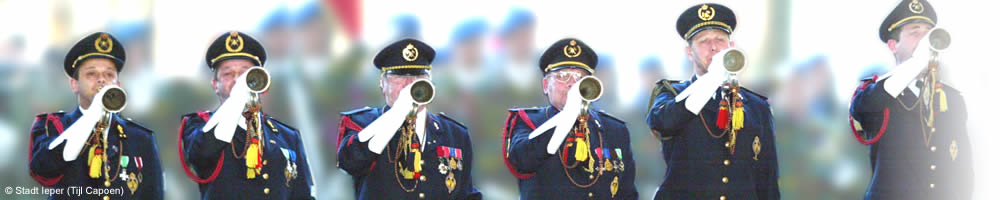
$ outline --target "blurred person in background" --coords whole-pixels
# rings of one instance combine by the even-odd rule
[[[538,53],[535,49],[536,40],[537,20],[534,12],[525,8],[516,7],[509,10],[505,19],[498,32],[499,46],[491,61],[492,67],[502,69],[506,82],[506,87],[500,89],[505,92],[492,93],[495,97],[505,98],[502,103],[513,105],[520,105],[538,101],[534,86],[536,86],[532,80],[537,80],[541,77],[534,72],[537,59]]]
[[[869,153],[873,176],[864,199],[971,199],[973,185],[972,153],[966,124],[968,119],[964,96],[957,90],[941,81],[938,66],[948,62],[936,59],[937,54],[933,53],[929,34],[938,22],[934,8],[926,0],[902,0],[886,17],[879,28],[879,36],[895,57],[896,65],[886,74],[864,79],[855,92],[850,107],[850,123],[858,142],[870,146]]]
[[[208,48],[205,59],[207,66],[215,73],[211,83],[220,102],[219,107],[213,112],[199,112],[187,114],[182,117],[178,141],[181,163],[188,177],[198,183],[202,199],[314,199],[314,184],[300,132],[296,129],[271,117],[263,109],[250,94],[247,73],[252,67],[262,67],[267,59],[263,46],[255,39],[241,32],[232,31],[221,35]]]
[[[639,199],[635,183],[636,169],[629,132],[624,121],[584,102],[581,86],[586,81],[597,81],[592,75],[598,63],[598,55],[587,45],[578,39],[566,38],[553,43],[540,57],[538,66],[543,75],[541,87],[549,105],[542,107],[510,109],[505,123],[501,154],[509,170],[519,180],[520,199]],[[587,83],[585,91],[603,90]],[[598,91],[596,98],[604,91]]]
[[[687,82],[661,80],[654,91],[655,97],[647,118],[647,123],[662,144],[662,153],[667,166],[667,171],[654,199],[779,199],[777,153],[770,105],[765,97],[742,87],[737,87],[726,80],[727,72],[722,63],[723,55],[736,45],[729,38],[737,23],[736,14],[729,8],[720,4],[707,3],[694,5],[681,13],[676,24],[677,32],[688,44],[686,50],[688,57],[694,64],[694,76]]]
[[[473,184],[473,147],[467,127],[442,113],[434,114],[429,111],[428,103],[436,96],[431,80],[431,64],[435,57],[435,51],[425,43],[412,39],[404,39],[385,46],[373,59],[374,66],[381,71],[380,86],[386,105],[375,108],[366,107],[343,113],[338,134],[338,153],[339,167],[353,177],[356,199],[483,199],[482,195]],[[414,92],[431,96],[419,105],[422,96]],[[428,83],[427,87],[416,87],[420,83]]]
[[[867,151],[856,144],[852,138],[842,137],[847,127],[829,125],[843,122],[841,117],[846,115],[846,106],[836,101],[832,69],[826,55],[818,54],[788,67],[790,73],[785,73],[783,81],[795,84],[782,84],[777,90],[773,106],[777,139],[782,149],[778,154],[782,177],[796,177],[782,180],[782,197],[789,199],[859,199],[861,193],[865,188],[863,183],[867,181],[868,172],[861,167],[867,163],[867,157],[860,155]]]
[[[42,185],[56,189],[63,189],[70,187],[84,187],[98,189],[128,188],[119,197],[126,199],[163,199],[163,174],[155,141],[152,131],[122,116],[116,112],[108,112],[116,105],[125,106],[125,99],[109,100],[104,97],[109,90],[112,96],[125,95],[124,93],[116,93],[111,88],[121,86],[118,76],[124,67],[126,56],[124,44],[108,33],[96,32],[83,38],[72,47],[66,55],[63,66],[71,87],[76,95],[79,106],[69,113],[59,112],[41,114],[36,117],[31,129],[29,163],[31,176]],[[67,199],[73,197],[64,189],[62,194],[50,194],[49,199]],[[109,195],[99,196],[88,196],[94,194],[82,194],[89,198],[98,198],[109,199]]]
[[[488,119],[503,120],[498,117],[494,118],[486,115],[484,111],[505,109],[501,104],[494,104],[489,95],[497,85],[490,81],[500,77],[494,77],[502,74],[492,73],[486,66],[485,53],[487,32],[489,28],[486,19],[481,17],[472,17],[461,21],[452,30],[447,49],[442,53],[440,65],[443,73],[439,82],[442,96],[450,97],[439,99],[442,103],[450,106],[441,108],[443,112],[448,113],[457,118],[467,120],[467,124],[471,130],[496,130],[500,128],[487,129],[491,124],[497,121],[487,121]]]

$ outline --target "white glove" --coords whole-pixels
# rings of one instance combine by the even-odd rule
[[[65,161],[72,161],[77,158],[85,145],[87,140],[102,116],[104,107],[103,102],[101,98],[107,91],[114,87],[103,87],[94,97],[88,109],[81,111],[82,116],[60,135],[49,144],[48,148],[50,151],[65,141],[66,145],[63,150],[63,157]]]
[[[226,101],[222,103],[206,124],[202,129],[203,132],[207,132],[213,128],[215,128],[214,135],[218,140],[230,143],[239,123],[245,121],[242,114],[246,104],[250,99],[250,90],[246,83],[246,78],[247,74],[245,71],[236,81]]]
[[[930,30],[917,44],[911,57],[898,65],[891,71],[879,79],[881,80],[885,79],[884,89],[888,94],[894,98],[898,96],[910,83],[914,81],[917,76],[927,68],[931,55],[929,38]]]
[[[701,110],[712,96],[714,96],[714,92],[726,81],[727,72],[724,66],[724,55],[735,48],[730,48],[719,52],[714,55],[706,73],[675,97],[675,103],[687,99],[685,102],[685,108],[693,114],[698,115]]]
[[[580,84],[583,81],[579,81],[573,85],[567,93],[567,98],[565,104],[558,113],[539,126],[529,134],[529,139],[533,139],[545,132],[554,127],[556,128],[552,136],[547,145],[546,151],[550,154],[555,154],[559,147],[568,135],[575,121],[580,114],[583,106],[583,98],[579,91]]]
[[[381,154],[384,148],[395,134],[406,119],[406,117],[413,108],[415,101],[410,94],[410,90],[414,84],[412,83],[402,89],[392,107],[387,111],[358,133],[359,141],[363,142],[367,141],[369,150],[377,154]],[[425,126],[426,108],[417,114],[416,131],[419,135],[423,135],[423,130]]]

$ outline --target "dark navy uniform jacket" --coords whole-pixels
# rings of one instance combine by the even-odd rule
[[[482,195],[478,189],[474,187],[471,174],[473,159],[473,147],[466,127],[458,122],[442,114],[428,114],[426,128],[425,143],[421,153],[423,162],[420,181],[405,179],[394,170],[395,162],[390,161],[388,154],[396,149],[401,132],[397,131],[381,154],[377,154],[369,150],[368,141],[361,143],[357,135],[360,131],[388,110],[388,105],[381,108],[364,108],[342,113],[343,117],[339,129],[338,166],[353,177],[356,199],[482,199]],[[440,161],[437,151],[441,147],[462,150],[461,170],[453,170],[456,185],[453,191],[449,193],[445,183],[447,173],[440,173],[439,169]],[[412,192],[405,192],[399,182],[408,189],[413,188],[416,181],[416,189]],[[398,182],[396,176],[400,176]]]
[[[67,162],[62,157],[65,142],[52,150],[48,149],[49,144],[71,125],[83,115],[79,108],[68,114],[63,112],[40,114],[35,119],[31,131],[29,163],[31,176],[44,186],[64,190],[63,195],[51,195],[49,199],[100,199],[104,197],[95,195],[69,196],[64,192],[69,186],[99,188],[109,188],[122,189],[122,195],[107,195],[111,199],[163,199],[163,173],[158,156],[158,152],[152,131],[130,120],[123,119],[119,114],[114,114],[107,138],[109,145],[107,154],[110,164],[112,176],[118,177],[112,182],[110,187],[104,185],[105,179],[103,173],[100,178],[90,178],[88,174],[87,150],[91,145],[86,145],[76,160]],[[123,172],[127,174],[136,174],[137,180],[141,175],[141,181],[137,181],[136,191],[132,192],[128,186],[128,181],[119,175]],[[121,168],[121,159],[120,155],[128,157],[127,167]],[[118,137],[123,130],[126,134],[124,138]]]
[[[552,106],[541,108],[511,109],[505,125],[504,157],[509,169],[519,179],[520,199],[638,199],[638,193],[634,183],[636,173],[629,133],[624,122],[602,111],[588,110],[589,116],[588,125],[591,141],[589,153],[594,153],[597,148],[608,149],[609,154],[616,154],[615,149],[620,149],[622,155],[620,159],[613,155],[610,160],[617,160],[625,164],[624,171],[605,171],[600,176],[593,172],[594,178],[599,179],[593,185],[585,188],[578,187],[571,182],[569,175],[579,184],[584,185],[594,181],[590,178],[591,173],[585,171],[586,161],[575,168],[565,170],[559,155],[567,152],[562,148],[554,155],[548,153],[546,147],[555,131],[555,127],[530,140],[530,133],[539,125],[545,122],[560,111]],[[615,195],[612,197],[612,185],[615,177],[619,178]],[[574,153],[569,152],[565,159],[572,160]]]
[[[952,87],[942,84],[941,88],[946,94],[948,110],[939,112],[939,99],[929,109],[907,88],[896,98],[889,96],[884,89],[884,80],[880,81],[876,78],[866,79],[856,92],[851,104],[851,115],[864,131],[858,137],[865,144],[870,144],[870,158],[873,176],[865,199],[970,199],[973,186],[973,177],[971,149],[966,127],[967,117],[964,99],[960,93]],[[924,125],[922,119],[930,111],[936,112],[934,130]],[[939,97],[935,91],[934,98]]]
[[[725,146],[730,137],[728,133],[717,139],[709,134],[719,135],[726,132],[716,126],[719,104],[721,100],[720,89],[715,92],[715,98],[709,100],[698,115],[693,114],[683,106],[686,100],[676,101],[675,96],[688,87],[696,78],[689,81],[679,82],[662,80],[657,87],[665,87],[656,96],[647,117],[647,123],[661,140],[663,156],[667,166],[665,180],[658,189],[654,199],[724,199],[766,199],[779,199],[778,168],[771,110],[766,98],[741,87],[740,93],[744,98],[744,128],[738,132],[733,155]],[[759,147],[759,151],[755,151],[755,146]]]
[[[233,149],[242,155],[247,141],[245,129],[237,128],[231,144],[218,140],[214,134],[214,128],[208,132],[202,132],[202,128],[213,113],[207,112],[200,112],[183,115],[178,141],[178,150],[181,154],[181,161],[187,175],[198,183],[202,199],[312,199],[311,190],[313,182],[305,151],[301,139],[299,131],[265,114],[261,123],[263,148],[261,173],[253,179],[247,179],[246,158],[236,158]],[[298,173],[293,176],[286,173],[289,165],[295,166],[294,171]],[[295,155],[285,157],[283,150]]]

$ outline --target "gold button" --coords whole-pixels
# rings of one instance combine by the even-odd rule
[[[930,170],[934,171],[936,169],[936,165],[931,165],[930,168]]]
[[[594,179],[594,177],[595,176],[591,175],[590,174],[589,179]]]
[[[928,186],[932,189],[934,189],[935,188],[935,184],[932,183]]]
[[[426,179],[426,176],[420,176],[419,180],[422,181],[424,181],[425,183]]]
[[[267,180],[269,177],[270,176],[266,173],[265,172],[262,176],[263,179]]]
[[[422,159],[420,162],[419,160],[419,165],[424,165],[424,161]]]
[[[728,183],[729,179],[727,177],[723,177],[722,180],[723,183]]]
[[[593,197],[593,193],[591,191],[589,194],[588,192],[588,197]]]
[[[728,160],[724,160],[723,164],[726,166],[729,166],[730,164],[730,160],[726,159]]]
[[[936,152],[936,146],[932,146],[931,148],[930,146],[930,151],[932,152]]]
[[[264,188],[264,194],[269,194],[270,191],[269,188]]]
[[[109,196],[104,196],[103,199],[105,200],[109,200],[110,199]]]
[[[418,196],[420,199],[424,199],[425,198],[425,194],[423,193],[419,193]]]
[[[722,195],[722,197],[721,195],[719,199],[721,200],[725,200],[726,198],[726,196]]]
[[[104,184],[106,187],[110,187],[111,183],[109,181],[105,181]]]
[[[728,143],[727,141],[724,145],[725,147],[729,147],[730,145],[729,141]]]
[[[268,161],[267,163],[267,160],[263,160],[262,163],[262,165],[267,165]]]

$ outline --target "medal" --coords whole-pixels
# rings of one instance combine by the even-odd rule
[[[457,170],[461,170],[463,169],[462,160],[462,153],[461,149],[453,148],[456,153],[455,152],[455,156],[457,160]]]
[[[286,178],[286,187],[290,187],[290,182],[296,178],[297,178],[297,166],[296,162],[297,158],[295,151],[293,151],[283,148],[281,148],[282,153],[286,158],[286,166],[284,174]]]
[[[618,191],[619,181],[619,179],[616,175],[610,185],[610,187],[611,197],[614,198],[614,197]]]
[[[753,159],[756,160],[758,160],[758,156],[761,151],[761,144],[760,140],[758,136],[755,136],[752,145],[752,149],[754,153]]]
[[[130,190],[131,194],[134,194],[138,187],[139,182],[139,178],[136,177],[136,174],[132,173],[131,172],[128,176],[127,185],[128,189]]]
[[[453,192],[457,184],[457,182],[454,176],[454,173],[449,173],[446,178],[445,180],[445,184],[448,190],[448,192],[449,194]]]

